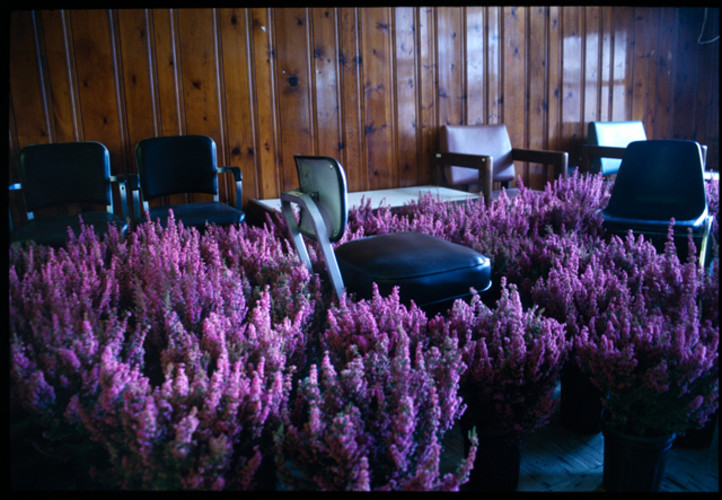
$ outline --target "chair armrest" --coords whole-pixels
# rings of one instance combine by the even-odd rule
[[[141,196],[139,178],[138,174],[125,174],[128,190],[130,191],[131,195],[132,214],[130,216],[132,221],[140,222],[142,213],[141,208]]]
[[[18,191],[22,189],[22,187],[21,183],[14,183],[9,185],[9,192],[12,191]],[[13,229],[12,219],[12,215],[10,207],[10,203],[9,205],[9,232],[12,233]]]
[[[441,171],[444,166],[458,166],[476,169],[479,171],[479,188],[481,193],[487,201],[491,201],[491,196],[493,185],[493,157],[486,155],[478,155],[444,152],[437,152],[435,155],[436,163],[438,168],[437,173],[437,185],[440,185],[440,179]]]
[[[580,171],[584,173],[591,173],[590,163],[592,158],[606,158],[623,159],[624,153],[626,149],[625,147],[606,146],[602,146],[583,144],[581,152],[581,167]]]
[[[238,210],[242,210],[242,182],[243,176],[241,170],[238,166],[224,166],[217,169],[218,173],[230,173],[233,175],[236,185],[236,207]]]
[[[513,148],[511,152],[512,160],[517,161],[540,163],[546,165],[552,165],[554,168],[554,178],[563,178],[567,177],[568,163],[568,153],[560,151],[542,150],[518,148]]]
[[[117,183],[119,186],[119,190],[121,198],[122,212],[123,219],[127,219],[130,218],[130,213],[128,203],[127,189],[128,177],[130,177],[126,174],[122,174],[118,175],[111,175],[108,181]]]

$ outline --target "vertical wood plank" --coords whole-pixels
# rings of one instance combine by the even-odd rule
[[[302,8],[285,8],[275,12],[275,46],[287,48],[284,50],[275,50],[276,72],[278,80],[279,150],[278,166],[281,176],[281,192],[298,186],[296,169],[293,158],[294,154],[314,154],[314,139],[312,135],[311,106],[311,87],[310,60],[308,40],[309,32],[309,22],[307,10]]]
[[[44,39],[44,51],[50,100],[49,104],[52,117],[53,140],[59,142],[70,142],[78,140],[80,136],[79,111],[77,107],[77,83],[75,79],[75,65],[72,51],[68,51],[72,35],[69,31],[69,15],[68,11],[54,10],[41,13]]]
[[[391,46],[392,27],[389,8],[375,7],[364,9],[360,12],[361,42],[363,97],[363,128],[364,146],[367,164],[367,189],[383,189],[398,185],[398,176],[394,164],[394,136],[395,132],[392,111],[394,107],[393,83],[391,69],[392,59]]]
[[[338,29],[339,33],[339,50],[338,57],[340,69],[340,110],[343,117],[342,124],[342,163],[346,170],[349,191],[360,191],[366,189],[365,160],[362,144],[362,128],[361,61],[359,39],[358,8],[342,7],[339,11]]]
[[[547,149],[548,141],[547,117],[548,109],[547,92],[548,78],[548,48],[547,41],[549,37],[547,33],[549,12],[547,7],[529,7],[529,27],[526,39],[528,58],[528,96],[529,102],[527,119],[528,139],[527,147],[534,149]],[[528,164],[525,185],[534,188],[542,188],[546,180],[546,168],[537,164]]]
[[[486,55],[485,22],[484,7],[465,7],[466,21],[466,31],[465,35],[466,45],[465,51],[466,57],[466,112],[466,124],[485,124],[487,120],[487,105],[488,81],[486,73]]]
[[[465,31],[462,16],[463,10],[458,7],[438,7],[437,26],[437,51],[438,111],[439,116],[438,121],[440,125],[460,125],[466,123],[465,110],[465,88],[464,59],[462,39]]]
[[[243,175],[243,193],[244,201],[261,196],[256,173],[256,156],[254,148],[255,125],[254,114],[254,106],[252,97],[253,87],[251,79],[252,63],[249,41],[250,33],[248,9],[228,8],[219,11],[224,73],[223,83],[225,96],[225,127],[223,132],[226,136],[228,163],[239,167]]]
[[[341,87],[340,83],[337,35],[337,8],[312,8],[311,12],[312,22],[312,87],[314,127],[313,135],[315,140],[314,151],[320,155],[331,156],[342,162],[343,141],[341,132],[343,119],[340,113]]]
[[[34,13],[27,11],[15,11],[11,13],[9,62],[11,70],[9,90],[13,109],[17,111],[14,127],[18,138],[18,144],[20,148],[28,144],[49,142],[50,136],[47,105],[44,95],[44,88],[45,76],[41,73],[42,63],[38,58],[38,43]]]
[[[417,11],[417,35],[416,44],[418,52],[418,60],[417,71],[419,112],[420,136],[419,183],[424,184],[431,182],[437,182],[437,172],[432,160],[433,153],[438,150],[437,115],[437,97],[435,79],[437,73],[436,52],[436,34],[434,29],[436,13],[436,9],[429,7],[419,7]]]
[[[419,177],[417,169],[418,145],[418,131],[417,84],[415,32],[416,28],[415,9],[410,7],[398,7],[393,10],[394,17],[393,22],[394,29],[395,77],[396,126],[397,162],[396,166],[399,186],[410,186],[419,184]]]
[[[274,198],[280,196],[280,173],[277,167],[277,153],[278,149],[277,136],[275,72],[275,51],[272,38],[274,29],[270,9],[252,8],[252,28],[253,72],[255,95],[255,123],[257,123],[256,144],[257,164],[261,198]]]

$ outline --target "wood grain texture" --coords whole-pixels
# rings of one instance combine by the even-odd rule
[[[471,7],[397,7],[343,7],[43,10],[11,12],[9,64],[9,182],[17,181],[16,159],[19,148],[32,143],[97,140],[110,148],[113,173],[135,172],[134,147],[145,136],[199,133],[211,136],[218,145],[219,164],[240,165],[244,175],[244,199],[276,197],[296,185],[293,154],[322,154],[338,158],[345,166],[351,192],[432,183],[431,159],[441,124],[506,123],[514,146],[566,150],[574,166],[590,120],[643,120],[650,138],[693,139],[709,146],[708,166],[719,169],[719,43],[701,43],[719,34],[719,10],[703,8],[581,6]],[[538,189],[548,178],[539,165],[519,165],[522,181]],[[228,179],[221,181],[221,199],[234,203],[232,186]]]

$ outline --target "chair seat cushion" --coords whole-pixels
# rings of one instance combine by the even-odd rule
[[[80,233],[80,220],[81,216],[85,225],[91,225],[97,235],[102,236],[107,230],[109,223],[115,225],[121,234],[125,234],[129,225],[121,218],[105,211],[89,212],[81,214],[75,214],[47,217],[37,217],[18,227],[11,233],[11,242],[19,242],[32,240],[39,244],[55,246],[62,246],[68,238],[68,227],[71,227],[76,235]]]
[[[163,226],[165,226],[168,216],[169,210],[172,210],[176,221],[182,221],[184,226],[202,228],[208,223],[216,224],[221,226],[244,222],[245,218],[245,213],[224,203],[218,202],[199,202],[184,204],[156,207],[149,209],[150,219],[160,219]]]
[[[339,246],[335,253],[347,291],[356,293],[359,298],[370,298],[372,294],[372,284],[376,281],[381,295],[387,295],[398,284],[401,301],[408,303],[411,299],[420,307],[449,302],[471,295],[470,287],[481,293],[491,286],[491,263],[489,258],[469,248],[426,234],[408,232],[371,236],[354,240]]]

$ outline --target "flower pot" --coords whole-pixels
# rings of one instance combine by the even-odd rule
[[[718,419],[718,412],[715,412],[701,429],[692,429],[688,431],[683,435],[677,436],[674,443],[674,447],[686,449],[699,449],[708,448],[711,444],[714,438],[714,434]]]
[[[604,441],[603,486],[608,491],[660,491],[661,486],[664,476],[668,453],[675,439],[675,434],[660,436],[649,437],[629,435],[621,432],[608,425],[603,426]]]
[[[516,491],[518,485],[520,466],[521,442],[501,433],[478,433],[479,442],[473,469],[471,470],[468,482],[461,487],[462,491]]]
[[[584,434],[596,434],[602,431],[602,400],[600,391],[591,383],[586,375],[579,369],[575,363],[569,362],[562,368],[560,379],[560,414],[562,425],[567,429]]]

